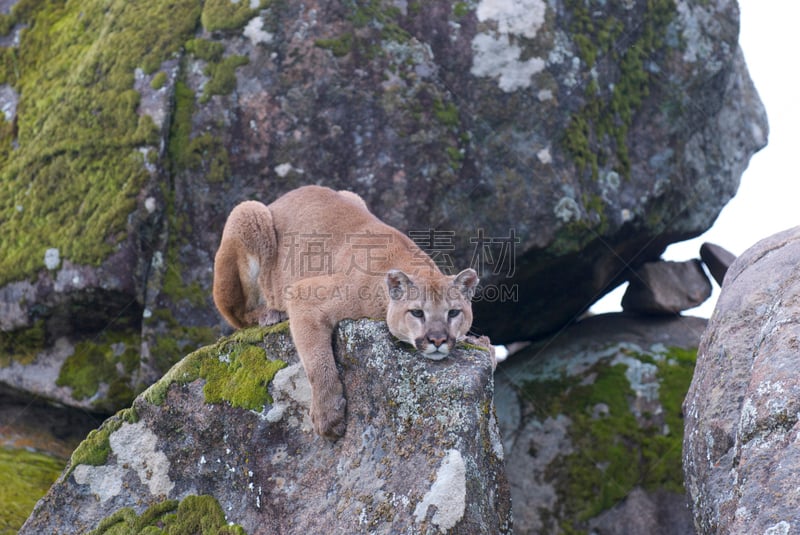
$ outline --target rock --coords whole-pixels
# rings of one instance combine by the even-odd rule
[[[476,308],[476,329],[499,343],[536,337],[560,329],[616,284],[623,266],[656,259],[668,243],[703,233],[734,193],[751,155],[766,143],[768,123],[737,44],[738,10],[735,2],[689,0],[611,3],[596,11],[579,2],[528,0],[518,2],[382,1],[365,4],[312,0],[307,3],[89,0],[75,4],[19,3],[4,21],[9,45],[27,51],[0,65],[0,77],[11,87],[7,118],[0,126],[0,181],[6,194],[0,212],[0,307],[2,328],[20,336],[38,325],[46,332],[39,350],[0,380],[23,389],[23,377],[45,367],[60,384],[36,392],[67,404],[108,411],[128,405],[135,394],[170,368],[172,358],[217,338],[223,326],[210,301],[212,261],[226,216],[237,202],[253,198],[269,203],[287,190],[309,182],[357,191],[380,218],[410,234],[445,268],[478,267],[484,286]],[[60,267],[48,272],[43,262],[45,250],[58,247]],[[75,351],[52,358],[47,351],[61,338]],[[75,366],[87,366],[90,385],[71,372]],[[31,299],[13,301],[23,290]]]
[[[637,487],[618,505],[595,518],[590,523],[590,533],[600,535],[620,535],[637,534],[660,535],[694,535],[694,530],[691,518],[687,511],[685,496],[681,494],[660,490],[649,493]]]
[[[700,257],[717,283],[722,286],[725,275],[730,266],[736,259],[735,255],[718,245],[706,242],[700,247]]]
[[[643,533],[684,535],[692,533],[690,512],[686,506],[681,468],[682,414],[680,407],[692,376],[695,352],[707,320],[690,317],[649,317],[610,314],[588,317],[551,338],[536,342],[497,366],[495,404],[506,456],[506,466],[514,509],[514,531],[521,534],[586,532],[597,533]]]
[[[675,262],[665,261],[645,263],[633,272],[627,289],[622,299],[622,307],[626,312],[646,314],[676,314],[702,304],[711,294],[711,284],[704,271],[701,262],[697,259],[684,262]]]
[[[109,419],[77,448],[65,472],[36,507],[20,533],[79,533],[102,526],[100,532],[145,517],[154,522],[167,512],[179,511],[201,500],[219,521],[236,524],[250,534],[275,533],[510,533],[510,506],[508,486],[503,470],[503,453],[492,406],[492,363],[488,353],[467,345],[442,362],[429,361],[393,343],[383,321],[344,321],[334,335],[334,346],[348,401],[346,434],[333,444],[313,434],[308,413],[310,389],[285,325],[242,331],[185,357],[166,376],[137,398],[132,406]]]
[[[696,528],[701,533],[796,533],[800,528],[800,495],[797,491],[797,475],[800,471],[800,457],[796,446],[800,433],[800,385],[797,355],[798,328],[796,319],[800,313],[800,279],[796,271],[800,256],[800,226],[760,241],[737,258],[726,274],[719,299],[699,349],[696,373],[684,405],[686,420],[684,447],[684,470]]]

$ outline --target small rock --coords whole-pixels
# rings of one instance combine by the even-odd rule
[[[676,314],[699,305],[711,296],[711,284],[704,272],[700,261],[695,259],[684,262],[672,262],[664,261],[645,263],[634,272],[622,300],[622,308],[627,312],[647,314]]]
[[[599,533],[605,535],[623,535],[633,533],[646,533],[652,535],[690,535],[694,534],[693,526],[687,513],[684,497],[676,494],[659,491],[649,493],[638,486],[628,495],[624,501],[590,522],[592,529],[589,533]]]
[[[45,265],[48,270],[53,270],[58,268],[61,262],[60,257],[60,253],[58,248],[50,248],[45,251],[44,260]]]
[[[700,249],[700,255],[703,262],[706,266],[714,279],[721,287],[727,270],[736,258],[734,254],[723,248],[715,244],[705,242]]]

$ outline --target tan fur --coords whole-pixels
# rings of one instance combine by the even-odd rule
[[[333,330],[340,320],[366,317],[386,318],[390,332],[399,339],[413,345],[428,358],[439,360],[446,356],[458,340],[465,337],[472,323],[471,298],[478,281],[475,271],[468,268],[454,277],[443,276],[432,260],[404,234],[382,222],[369,212],[363,200],[353,192],[338,192],[318,186],[307,186],[289,192],[268,206],[256,201],[246,201],[235,207],[227,220],[215,261],[213,295],[216,306],[228,322],[235,327],[272,324],[289,316],[291,333],[312,388],[311,416],[315,431],[329,438],[341,437],[345,428],[345,399],[332,352],[331,339]]]

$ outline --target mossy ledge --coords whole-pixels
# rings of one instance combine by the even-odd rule
[[[133,408],[124,409],[105,421],[98,429],[91,431],[84,441],[80,443],[73,453],[70,459],[68,476],[73,471],[75,467],[81,464],[93,466],[99,466],[105,464],[111,451],[109,439],[110,435],[121,427],[125,423],[136,423],[138,420],[138,416]]]
[[[220,340],[215,344],[201,348],[188,355],[171,368],[160,380],[145,391],[142,395],[145,400],[154,405],[162,405],[172,384],[187,384],[198,379],[205,379],[204,393],[206,403],[218,403],[227,402],[232,406],[252,410],[260,410],[267,403],[271,402],[267,387],[277,371],[286,366],[285,362],[268,358],[265,350],[258,345],[268,334],[288,332],[288,321],[271,326],[258,327],[242,330]]]
[[[258,327],[242,330],[220,340],[215,344],[201,348],[186,356],[165,374],[163,378],[142,393],[140,397],[154,405],[162,405],[172,384],[187,384],[201,378],[206,381],[204,387],[205,401],[210,404],[227,403],[234,407],[252,410],[259,410],[272,401],[267,387],[277,371],[286,366],[285,361],[268,359],[265,349],[258,345],[270,334],[288,333],[288,321],[272,326]],[[133,407],[119,412],[107,420],[97,429],[92,431],[73,453],[70,460],[70,474],[78,464],[97,466],[105,464],[111,451],[109,437],[125,423],[136,423],[139,417]]]
[[[240,525],[227,523],[224,512],[219,503],[212,495],[190,495],[181,500],[166,500],[151,506],[138,516],[132,508],[123,508],[101,521],[96,529],[91,531],[86,535],[145,534],[152,535],[167,534],[247,535],[245,531]]]

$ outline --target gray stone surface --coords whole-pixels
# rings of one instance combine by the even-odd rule
[[[182,500],[191,495],[210,495],[220,504],[228,522],[242,526],[249,535],[332,533],[446,533],[462,534],[511,533],[511,516],[508,486],[503,470],[503,452],[492,405],[492,363],[489,354],[470,347],[460,348],[443,361],[431,362],[393,342],[383,321],[344,322],[334,336],[335,351],[348,402],[346,435],[331,444],[312,432],[308,411],[310,388],[286,329],[263,336],[271,329],[250,329],[184,358],[166,377],[136,399],[132,408],[109,419],[77,449],[63,475],[39,503],[20,533],[83,533],[124,508],[132,508],[128,518],[168,499]],[[287,363],[268,384],[271,399],[249,408],[247,400],[268,387],[253,378],[274,358]],[[105,444],[108,452],[105,459],[86,454]]]
[[[800,302],[800,278],[796,267],[800,264],[800,226],[761,240],[736,259],[726,275],[720,296],[699,350],[696,373],[684,405],[686,420],[684,447],[684,467],[687,487],[698,533],[750,534],[800,533],[800,496],[796,477],[800,470],[800,451],[797,446],[800,435],[800,383],[798,371],[798,349]]]

